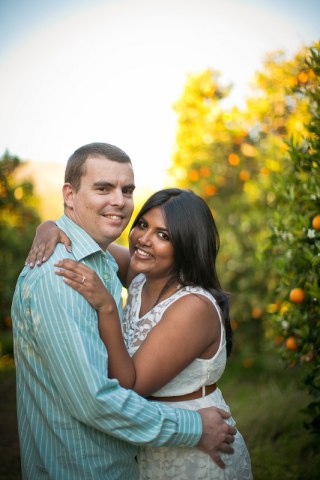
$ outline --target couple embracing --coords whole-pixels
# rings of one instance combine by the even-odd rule
[[[160,190],[148,199],[133,222],[129,239],[129,250],[114,243],[129,222],[133,209],[134,176],[130,157],[119,148],[106,143],[94,143],[78,148],[68,160],[63,188],[64,214],[56,223],[48,222],[39,227],[34,247],[18,280],[12,308],[17,387],[18,422],[23,478],[32,480],[41,479],[71,480],[96,479],[124,480],[145,479],[252,479],[250,460],[243,438],[237,430],[217,383],[223,373],[231,344],[228,298],[221,288],[215,266],[219,243],[218,233],[210,210],[202,199],[190,191],[175,189]],[[121,297],[122,286],[128,286],[128,299],[123,313]]]

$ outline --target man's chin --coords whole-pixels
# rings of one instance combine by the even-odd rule
[[[101,243],[108,246],[106,248],[113,242],[117,240],[121,235],[124,229],[122,228],[115,228],[111,229],[108,229],[108,230],[103,237],[102,239],[101,237]]]

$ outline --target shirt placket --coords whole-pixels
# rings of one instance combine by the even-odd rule
[[[112,281],[112,277],[110,269],[110,267],[108,264],[107,258],[104,255],[102,258],[103,266],[102,271],[103,269],[103,275],[102,275],[104,283],[109,292],[114,296],[114,286]]]

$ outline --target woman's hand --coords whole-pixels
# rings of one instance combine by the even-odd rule
[[[85,297],[90,304],[98,311],[103,311],[107,313],[113,313],[117,308],[116,304],[112,296],[94,270],[82,263],[69,259],[62,259],[54,265],[59,268],[55,272],[58,276],[63,276],[65,283],[66,283]]]
[[[107,373],[110,378],[117,378],[124,388],[132,388],[135,381],[135,371],[134,364],[127,351],[124,341],[117,306],[112,296],[96,273],[90,268],[82,263],[69,259],[62,259],[54,265],[58,268],[56,274],[62,276],[65,282],[85,297],[92,306],[98,313],[98,328],[101,339],[105,346],[108,352],[108,362]]]
[[[70,252],[71,250],[71,241],[67,235],[52,221],[47,221],[42,223],[38,226],[36,231],[36,235],[33,241],[30,251],[26,260],[25,265],[29,265],[30,268],[33,268],[36,264],[39,266],[49,258],[53,252],[57,243],[63,243],[66,249]]]

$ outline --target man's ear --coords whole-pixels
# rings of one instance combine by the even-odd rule
[[[71,209],[73,209],[73,202],[74,190],[71,184],[69,183],[65,183],[62,188],[62,190],[64,201],[65,206]]]

